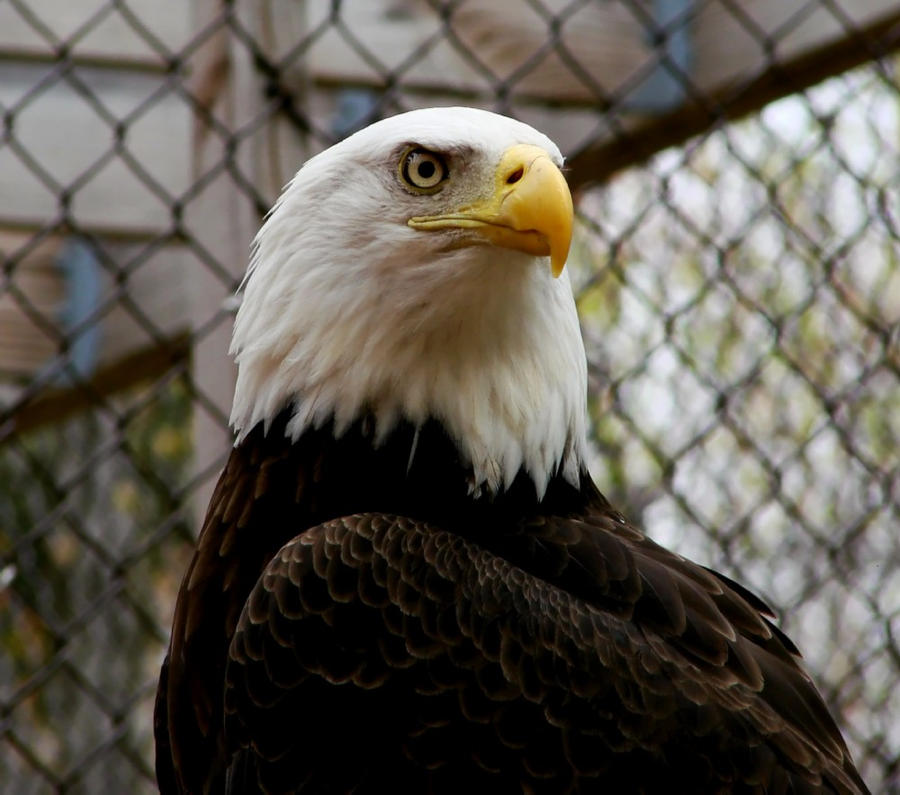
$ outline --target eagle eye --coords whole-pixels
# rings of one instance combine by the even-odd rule
[[[449,170],[443,157],[436,153],[420,147],[412,147],[405,151],[400,161],[399,168],[400,175],[405,185],[418,193],[433,193],[439,191],[449,175]]]

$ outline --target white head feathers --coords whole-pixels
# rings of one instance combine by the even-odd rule
[[[257,423],[270,421],[283,409],[294,406],[288,433],[294,437],[333,418],[339,434],[364,412],[373,412],[382,439],[401,417],[419,425],[432,416],[442,422],[474,470],[473,489],[496,492],[508,485],[523,466],[534,480],[539,496],[557,469],[575,484],[584,458],[586,374],[584,351],[568,277],[552,278],[546,259],[490,245],[453,245],[453,236],[409,228],[408,218],[433,213],[445,203],[473,199],[508,148],[521,143],[542,147],[559,166],[563,160],[553,142],[527,125],[488,112],[465,108],[417,110],[376,123],[309,160],[286,188],[256,238],[231,347],[239,368],[231,420],[241,440]],[[450,154],[453,174],[446,190],[428,196],[405,190],[398,176],[398,159],[411,144]]]

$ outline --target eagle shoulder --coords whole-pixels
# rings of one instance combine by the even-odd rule
[[[451,791],[480,782],[494,789],[549,791],[590,791],[602,781],[627,780],[649,791],[682,778],[698,792],[790,784],[802,791],[864,792],[836,727],[797,658],[794,647],[770,624],[764,604],[725,578],[656,546],[604,505],[578,516],[538,516],[475,538],[401,516],[368,512],[330,521],[303,532],[279,550],[258,581],[244,607],[230,648],[226,673],[225,718],[232,782],[255,780],[263,791],[342,791],[394,780],[402,770],[411,791]]]

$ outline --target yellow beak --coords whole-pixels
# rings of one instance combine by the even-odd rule
[[[493,192],[486,199],[442,215],[413,217],[407,222],[410,227],[422,230],[467,229],[475,232],[478,238],[495,245],[539,256],[550,256],[552,275],[557,278],[564,268],[570,247],[574,215],[572,199],[565,179],[546,151],[539,147],[521,144],[512,147],[504,153],[495,171]]]

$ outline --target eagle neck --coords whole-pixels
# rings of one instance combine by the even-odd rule
[[[540,499],[531,476],[522,470],[505,490],[495,494],[472,494],[473,472],[439,421],[429,420],[419,426],[400,421],[386,438],[377,438],[373,417],[363,417],[336,435],[333,422],[305,431],[294,441],[284,432],[292,415],[286,410],[266,429],[260,424],[240,443],[239,448],[257,447],[253,459],[282,458],[287,460],[287,477],[296,481],[287,492],[302,515],[295,518],[300,525],[309,526],[338,516],[361,512],[384,512],[439,523],[443,527],[465,533],[489,531],[489,525],[519,520],[535,514],[570,514],[581,510],[597,493],[589,476],[583,471],[578,487],[560,472],[553,475]]]

